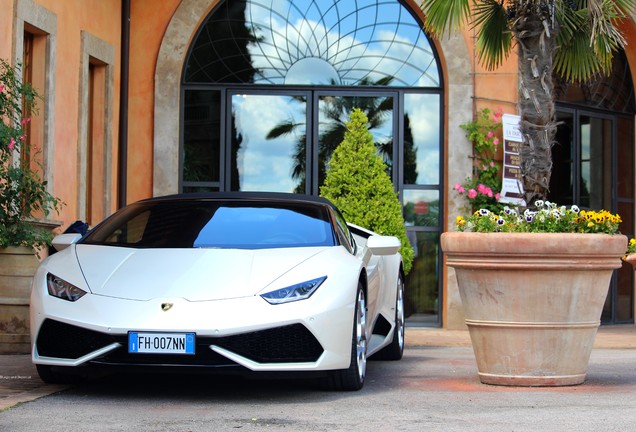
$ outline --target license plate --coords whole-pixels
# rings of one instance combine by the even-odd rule
[[[128,353],[170,354],[195,354],[195,333],[161,333],[139,332],[129,332],[128,343]]]

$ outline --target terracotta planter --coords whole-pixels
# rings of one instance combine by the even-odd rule
[[[24,247],[0,248],[0,353],[4,354],[8,353],[25,354],[30,352],[29,302],[32,280],[39,262],[32,249]]]
[[[627,238],[622,235],[587,234],[483,233],[448,232],[442,234],[441,242],[447,265],[455,268],[459,290],[479,372],[480,382],[488,384],[518,386],[560,386],[582,384],[585,379],[590,356],[613,270],[621,266],[621,260],[627,245]]]

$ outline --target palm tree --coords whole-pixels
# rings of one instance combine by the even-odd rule
[[[479,62],[490,71],[502,64],[516,44],[517,49],[519,79],[518,110],[521,117],[520,128],[523,138],[521,153],[521,169],[525,192],[526,204],[531,205],[536,199],[545,199],[548,192],[552,167],[551,148],[555,138],[556,128],[555,101],[552,78],[554,73],[562,79],[572,82],[582,82],[594,79],[611,71],[613,55],[626,44],[617,26],[624,19],[636,8],[636,0],[423,0],[421,7],[426,16],[425,28],[432,34],[439,37],[448,31],[454,31],[467,24],[476,31],[476,51]]]

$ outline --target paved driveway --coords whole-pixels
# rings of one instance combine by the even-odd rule
[[[234,378],[171,376],[125,376],[98,380],[16,406],[0,413],[0,430],[13,432],[52,431],[132,431],[136,432],[265,430],[270,431],[544,431],[624,431],[636,429],[636,349],[597,349],[593,350],[587,382],[581,386],[557,388],[514,388],[490,386],[479,383],[472,349],[464,346],[408,346],[403,360],[399,362],[370,362],[368,370],[368,381],[361,392],[342,393],[322,391],[308,381],[290,381],[246,380]]]

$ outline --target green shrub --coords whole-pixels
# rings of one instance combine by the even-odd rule
[[[372,136],[367,127],[368,118],[360,109],[354,109],[350,117],[343,141],[332,154],[324,183],[320,189],[320,194],[331,201],[341,210],[347,221],[371,230],[382,235],[398,236],[402,244],[400,252],[403,258],[405,274],[411,269],[414,253],[407,237],[401,206],[391,180],[387,174],[385,164],[376,151]]]
[[[6,61],[0,58],[0,247],[19,246],[41,248],[50,244],[52,237],[50,230],[44,230],[33,223],[34,219],[48,216],[52,212],[59,213],[63,203],[49,193],[46,180],[42,178],[36,159],[28,160],[37,154],[26,143],[27,124],[31,120],[30,115],[37,113],[35,104],[41,98],[29,83],[21,83],[22,72],[19,65],[12,66]]]

